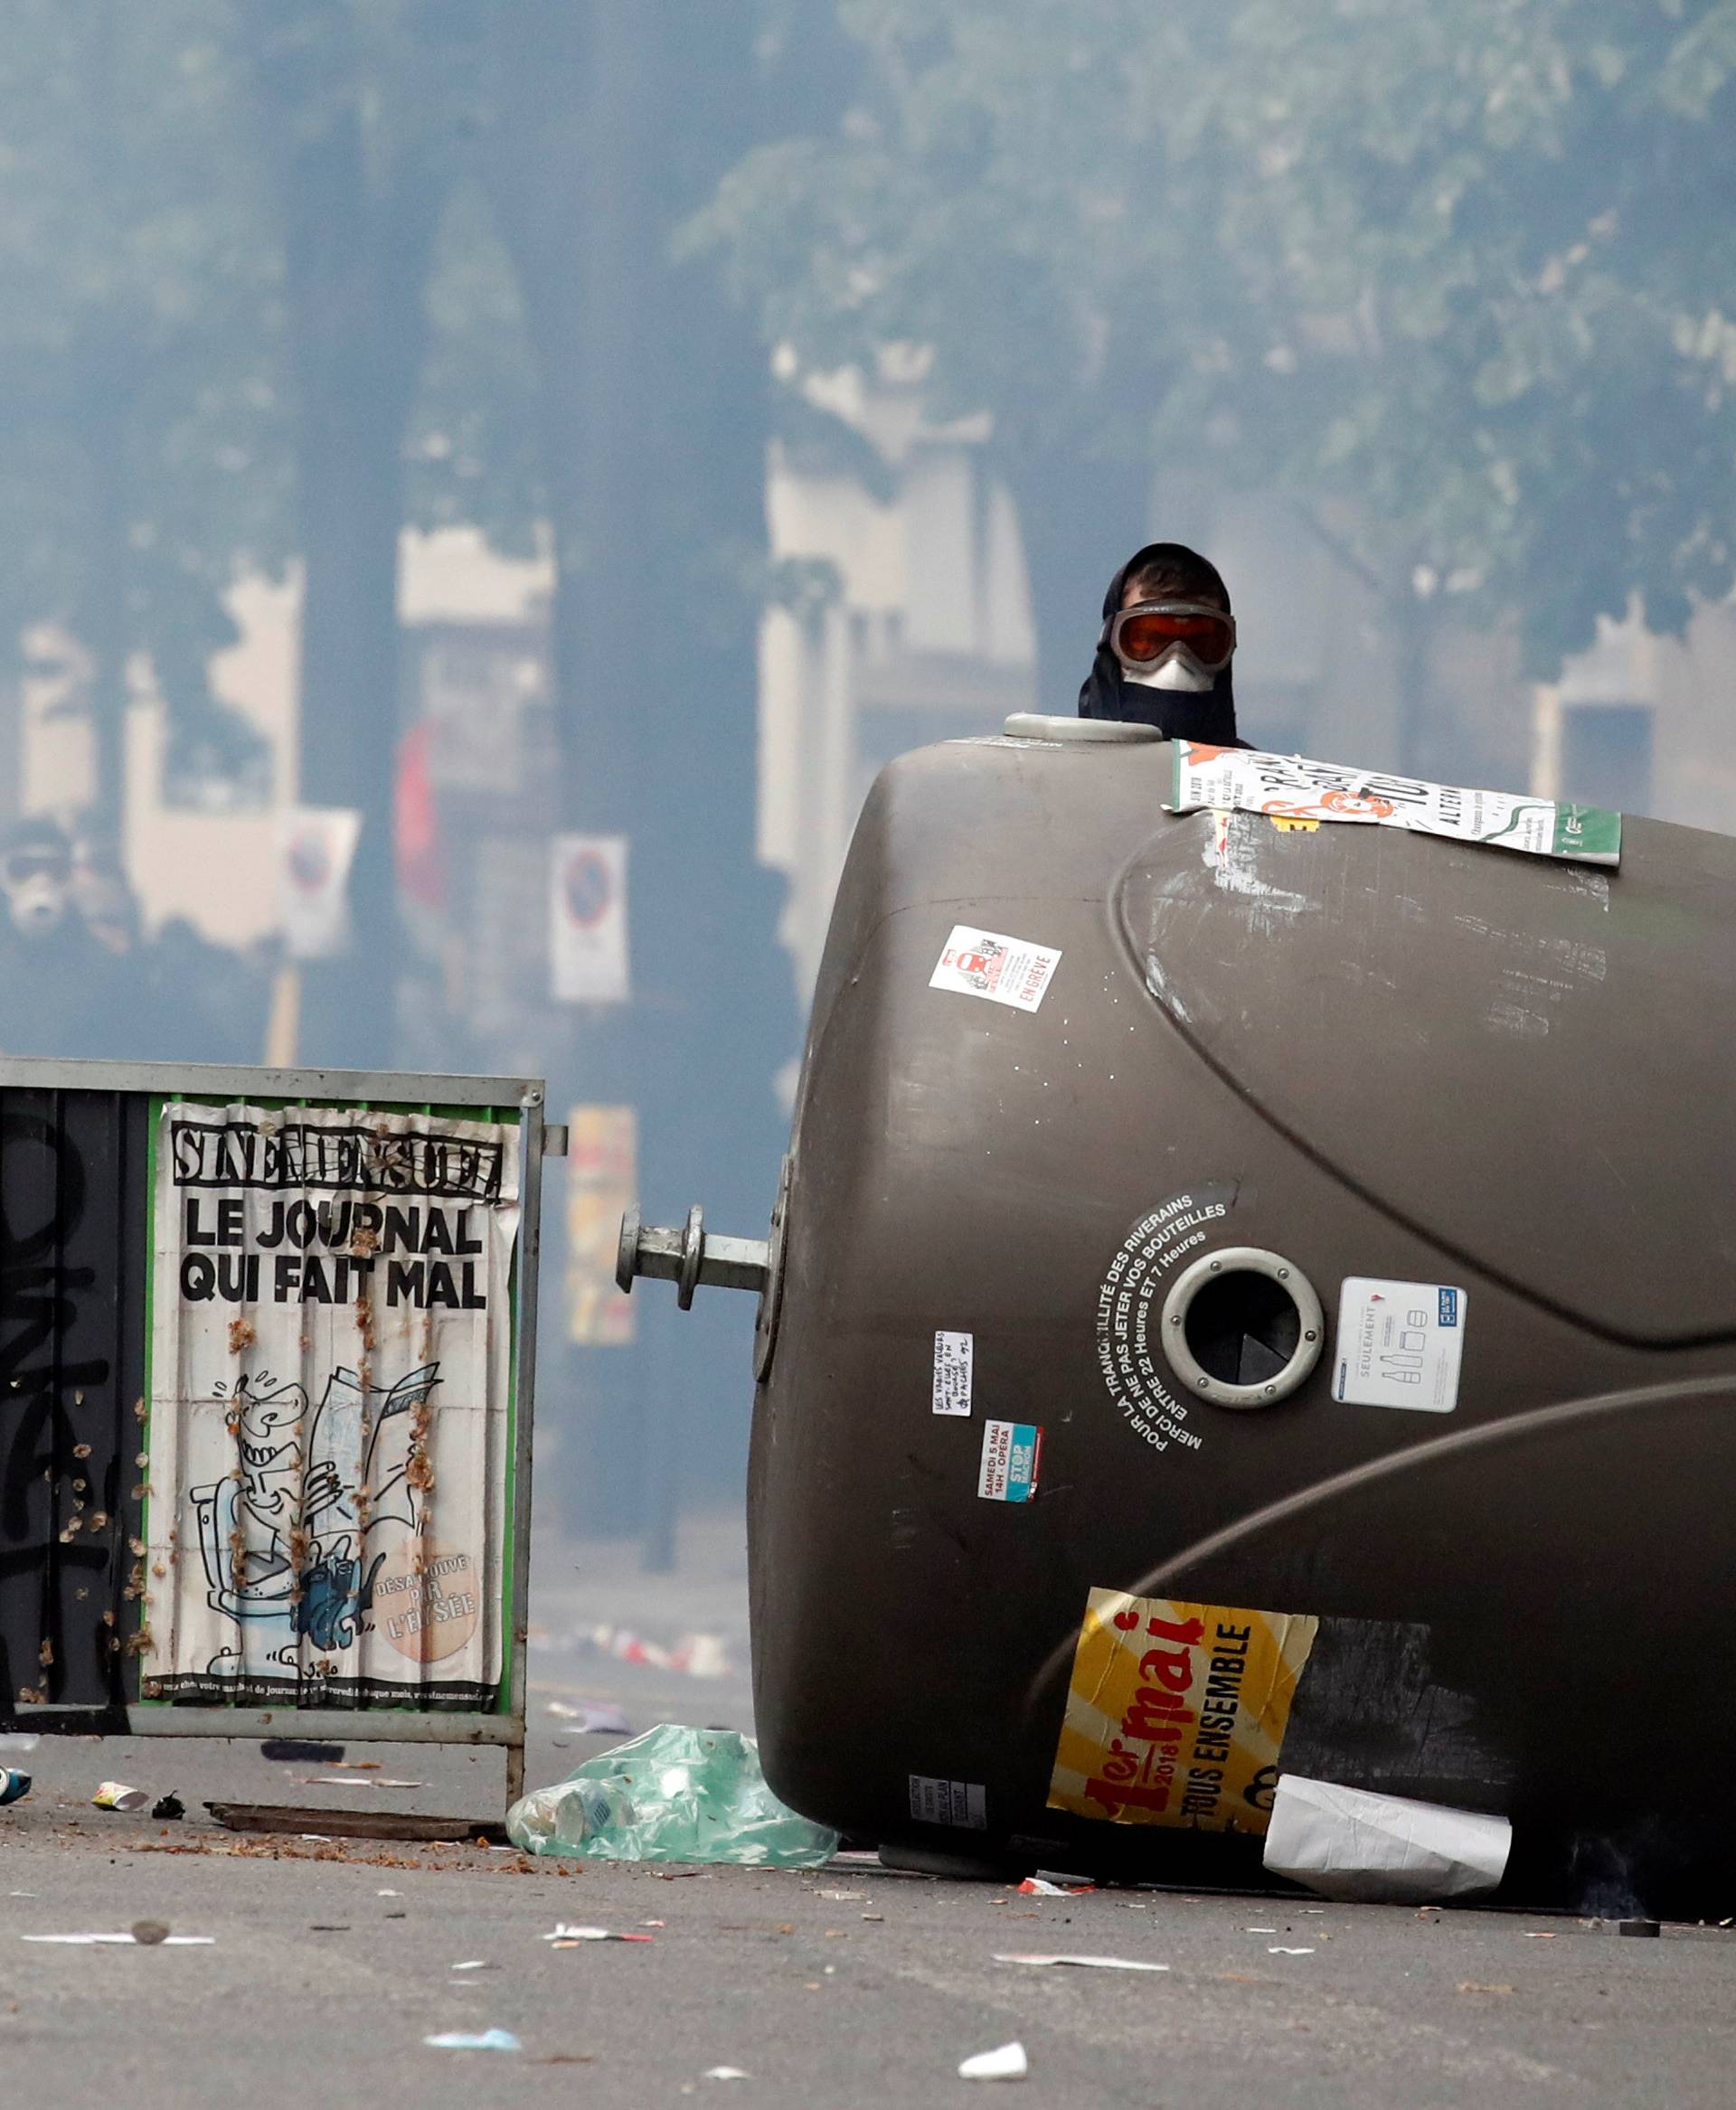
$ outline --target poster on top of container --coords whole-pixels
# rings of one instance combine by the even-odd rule
[[[1207,809],[1264,813],[1278,822],[1316,825],[1323,822],[1376,824],[1580,862],[1617,867],[1621,860],[1621,815],[1605,809],[1533,797],[1447,786],[1301,758],[1179,740],[1173,743],[1173,784],[1167,809],[1178,813]]]
[[[501,1121],[337,1107],[160,1102],[154,1137],[146,1534],[132,1582],[146,1602],[141,1690],[144,1699],[319,1708],[369,1702],[467,1710],[497,1703],[503,1672],[505,1554],[512,1512],[513,1267],[521,1212],[517,1116]]]

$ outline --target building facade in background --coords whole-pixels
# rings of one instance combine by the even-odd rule
[[[790,881],[783,937],[804,998],[816,972],[838,875],[866,789],[892,757],[932,741],[995,731],[1012,711],[1072,711],[1075,695],[1038,696],[1031,609],[1015,511],[987,467],[984,423],[930,424],[916,388],[866,391],[847,376],[825,389],[823,409],[873,450],[872,481],[831,450],[778,442],[769,463],[768,505],[775,560],[826,584],[798,608],[773,607],[762,625],[760,775],[760,855]],[[471,1067],[533,1071],[549,1036],[548,840],[559,831],[549,664],[550,562],[499,558],[473,530],[404,536],[401,605],[406,632],[397,827],[400,891],[415,960],[402,1008],[403,1059],[439,1068],[458,1059]],[[1701,610],[1684,641],[1655,638],[1637,617],[1613,624],[1547,688],[1525,683],[1509,642],[1457,620],[1446,604],[1427,627],[1425,774],[1620,807],[1713,830],[1736,831],[1736,608]],[[1185,479],[1155,489],[1149,532],[1203,548],[1230,580],[1241,626],[1236,683],[1242,732],[1259,745],[1382,768],[1401,767],[1405,744],[1401,667],[1378,598],[1323,534],[1280,499],[1222,495]],[[201,777],[176,761],[146,666],[135,668],[126,837],[127,862],[147,928],[184,917],[216,944],[270,953],[278,916],[276,810],[295,801],[297,589],[250,580],[231,601],[241,640],[212,662],[212,688],[257,739],[257,755],[237,778]],[[47,633],[33,638],[24,683],[0,697],[13,811],[72,818],[90,795],[91,755],[76,645]],[[1082,678],[1099,625],[1096,606],[1079,609],[1078,659]]]

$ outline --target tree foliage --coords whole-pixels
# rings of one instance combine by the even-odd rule
[[[240,564],[271,572],[287,554],[287,463],[272,252],[259,239],[259,194],[206,0],[168,0],[140,10],[105,0],[15,0],[0,48],[0,154],[5,155],[7,211],[0,219],[0,635],[14,642],[29,623],[59,622],[91,654],[107,802],[114,802],[127,655],[147,650],[173,711],[195,730],[220,724],[204,682],[208,655],[233,634],[222,598]]]
[[[1655,626],[1671,629],[1732,584],[1736,346],[1729,316],[1736,145],[1736,5],[1722,0],[1250,0],[1132,11],[1112,0],[835,0],[863,57],[862,89],[840,126],[760,148],[729,177],[697,235],[723,247],[767,330],[814,367],[875,361],[891,343],[922,346],[939,409],[991,410],[1007,469],[1061,452],[1108,476],[1131,455],[1293,495],[1349,532],[1348,553],[1390,597],[1455,590],[1516,620],[1533,666],[1545,672],[1638,592]]]

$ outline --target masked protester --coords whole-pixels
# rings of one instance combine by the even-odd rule
[[[73,854],[67,834],[50,817],[32,816],[14,822],[0,834],[0,1049],[9,1054],[84,1057],[108,1052],[102,1039],[115,1008],[108,967],[110,957],[93,940],[76,898]]]
[[[1079,709],[1081,717],[1134,721],[1155,726],[1169,738],[1192,739],[1220,746],[1246,747],[1237,734],[1231,666],[1236,643],[1236,626],[1227,589],[1213,565],[1180,543],[1156,543],[1144,548],[1115,576],[1105,597],[1103,626],[1091,671],[1080,691]]]

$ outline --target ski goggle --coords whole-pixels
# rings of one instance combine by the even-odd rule
[[[1156,664],[1173,646],[1184,646],[1204,672],[1216,673],[1228,664],[1236,647],[1236,627],[1233,617],[1208,604],[1176,601],[1139,603],[1118,612],[1106,626],[1106,640],[1124,665],[1141,669]]]
[[[71,877],[71,857],[68,852],[51,848],[26,847],[13,850],[0,856],[0,876],[8,886],[23,886],[35,879],[49,878],[65,884]]]

